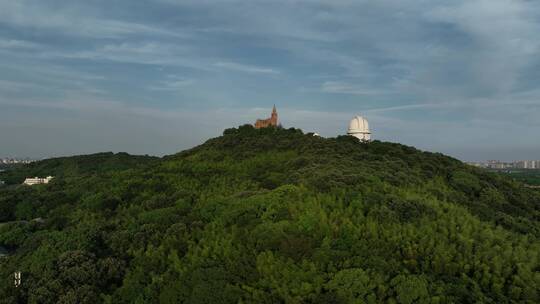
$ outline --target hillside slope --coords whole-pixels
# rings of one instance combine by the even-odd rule
[[[118,153],[106,152],[88,155],[53,158],[31,163],[24,166],[16,166],[14,170],[10,170],[0,173],[0,180],[4,180],[8,184],[19,184],[23,182],[26,177],[33,177],[37,176],[44,177],[48,175],[59,177],[88,175],[110,171],[115,171],[138,168],[157,160],[157,157],[145,156],[136,156],[125,153]]]
[[[198,147],[132,169],[95,171],[91,174],[66,174],[56,171],[58,178],[49,185],[29,187],[11,186],[0,189],[0,212],[9,223],[0,226],[0,245],[9,250],[10,256],[0,260],[0,298],[7,302],[56,303],[344,303],[473,303],[539,302],[540,270],[540,195],[507,178],[470,167],[444,155],[423,152],[402,145],[382,142],[361,143],[349,136],[327,139],[307,135],[296,129],[260,129],[244,126],[225,131],[223,136],[210,140]],[[24,279],[21,288],[14,289],[10,274],[22,270]],[[27,221],[37,217],[44,221]]]

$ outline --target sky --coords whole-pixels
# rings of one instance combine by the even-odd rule
[[[375,139],[402,143],[428,151],[441,152],[466,161],[494,159],[509,160],[540,158],[540,2],[513,0],[383,0],[371,1],[321,0],[302,1],[114,0],[77,1],[73,0],[0,0],[0,157],[27,157],[38,158],[109,151],[165,156],[190,148],[221,134],[223,130],[267,117],[275,103],[283,127],[294,127],[329,137],[345,134],[350,118],[361,115],[368,119]]]

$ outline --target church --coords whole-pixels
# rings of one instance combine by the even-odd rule
[[[266,119],[257,119],[254,126],[256,129],[268,127],[272,126],[273,127],[277,127],[278,125],[278,116],[275,105],[273,107],[272,113],[270,118]]]

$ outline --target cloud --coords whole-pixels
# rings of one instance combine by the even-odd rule
[[[3,80],[0,79],[0,89],[4,91],[21,91],[29,89],[39,88],[43,88],[45,87],[36,84],[30,83],[19,82],[15,81]]]
[[[279,99],[280,114],[288,126],[299,126],[328,135],[341,133],[352,112],[368,116],[380,138],[405,142],[433,150],[448,151],[460,156],[474,144],[484,151],[495,144],[515,147],[516,151],[540,151],[540,144],[529,145],[524,138],[538,132],[540,61],[540,3],[532,1],[494,0],[429,1],[425,0],[337,1],[264,1],[156,0],[133,3],[127,0],[109,1],[24,0],[16,1],[0,0],[0,88],[4,102],[14,114],[0,111],[0,122],[16,117],[20,122],[32,119],[37,124],[58,119],[65,129],[85,131],[75,121],[50,113],[56,110],[99,119],[108,112],[123,118],[129,126],[129,116],[144,120],[151,129],[153,119],[165,121],[160,127],[194,130],[185,134],[177,131],[178,141],[200,142],[207,136],[219,134],[220,128],[247,122],[267,114],[267,107]],[[130,138],[127,128],[121,135]],[[151,142],[158,151],[160,142]],[[18,134],[18,129],[11,129],[11,134]],[[171,148],[162,142],[163,150]],[[174,137],[170,131],[167,142]]]
[[[33,30],[54,32],[65,35],[96,38],[117,38],[130,35],[142,34],[149,35],[163,35],[177,37],[183,37],[180,31],[171,31],[167,29],[139,23],[92,16],[94,10],[84,6],[79,7],[73,4],[56,6],[45,4],[40,1],[30,1],[26,0],[14,1],[4,0],[0,2],[0,17],[1,23],[10,25],[15,27],[28,28]]]
[[[327,93],[349,94],[356,95],[376,95],[381,94],[381,91],[376,90],[367,88],[361,85],[357,85],[344,82],[336,81],[325,81],[321,86],[321,91]]]
[[[388,112],[392,111],[413,110],[418,110],[438,108],[448,107],[452,105],[451,104],[429,103],[425,103],[423,104],[414,104],[395,106],[391,107],[373,108],[365,110],[364,113],[373,113]]]
[[[46,58],[66,58],[90,60],[104,60],[131,63],[159,65],[177,65],[198,66],[194,63],[190,63],[181,57],[186,53],[186,48],[181,47],[171,44],[155,42],[146,42],[142,43],[130,43],[108,44],[98,47],[93,50],[89,50],[70,52],[58,52],[44,53],[42,56]]]
[[[250,73],[271,74],[279,74],[280,72],[274,69],[270,68],[243,64],[232,62],[218,62],[214,64],[214,66],[230,70],[243,72]]]
[[[0,49],[34,49],[39,47],[39,44],[38,44],[31,42],[22,40],[10,39],[1,39],[0,37]]]
[[[509,92],[519,86],[521,70],[538,61],[540,25],[538,21],[538,4],[528,1],[495,0],[497,1],[479,0],[475,1],[465,1],[450,5],[435,7],[425,15],[432,22],[443,22],[452,26],[468,36],[469,42],[466,46],[468,58],[463,58],[464,67],[471,75],[469,85],[478,87],[496,93],[504,93]],[[458,52],[465,46],[457,46],[451,51]]]
[[[176,91],[184,89],[189,86],[194,84],[195,81],[192,79],[190,79],[179,77],[175,75],[168,75],[166,80],[161,81],[156,84],[152,85],[151,84],[148,88],[151,90],[160,91]]]

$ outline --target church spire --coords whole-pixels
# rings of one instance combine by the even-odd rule
[[[275,104],[274,104],[270,120],[271,120],[271,125],[273,126],[277,126],[278,124],[278,116]]]

